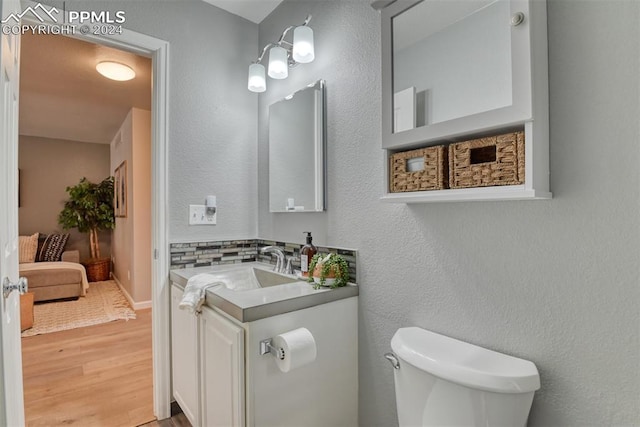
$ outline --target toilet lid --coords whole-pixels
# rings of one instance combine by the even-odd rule
[[[540,388],[539,374],[536,367],[532,362],[500,353],[415,327],[399,328],[392,339],[391,346],[395,354],[402,360],[437,377],[469,387],[490,391],[504,393],[522,393],[534,391]]]

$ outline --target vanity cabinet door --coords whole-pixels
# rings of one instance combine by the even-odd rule
[[[198,317],[184,310],[180,310],[178,306],[182,298],[183,292],[179,287],[172,285],[171,290],[171,332],[172,342],[171,346],[173,395],[192,425],[198,427],[199,401],[198,392],[199,388],[198,351]]]
[[[205,306],[200,317],[201,336],[200,340],[201,372],[201,381],[202,425],[207,426],[243,427],[245,423],[244,352],[244,330]]]

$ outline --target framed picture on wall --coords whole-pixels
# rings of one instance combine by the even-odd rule
[[[119,193],[115,190],[120,187],[119,186],[119,181],[120,181],[118,168],[114,172],[114,202],[113,200],[114,213],[115,217],[119,217],[120,215],[120,210]]]
[[[126,159],[115,169],[114,176],[114,209],[116,217],[127,217],[127,176]]]

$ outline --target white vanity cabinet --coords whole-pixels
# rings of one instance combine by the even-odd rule
[[[171,288],[172,304],[171,310],[172,320],[172,376],[174,397],[193,426],[212,426],[241,427],[245,425],[244,418],[244,330],[210,308],[203,307],[201,314],[197,316],[187,311],[178,309],[184,291],[179,287],[173,284]]]
[[[172,350],[173,392],[176,400],[193,426],[258,427],[267,426],[290,427],[320,427],[333,426],[356,427],[358,423],[358,296],[353,296],[279,314],[259,316],[254,320],[243,322],[217,308],[205,306],[198,316],[178,308],[183,292],[181,287],[174,283],[171,288],[172,300]],[[273,354],[261,354],[259,342],[302,327],[307,328],[315,339],[317,355],[314,361],[286,372],[280,370]],[[314,295],[322,300],[337,290],[324,290]],[[305,283],[300,286],[311,286]]]
[[[486,0],[460,1],[408,0],[391,4],[382,11],[382,84],[382,144],[386,164],[383,201],[404,203],[423,202],[550,198],[549,185],[548,72],[546,12],[546,0]],[[437,145],[443,145],[521,130],[525,136],[525,175],[523,184],[486,187],[407,192],[390,192],[389,157],[397,152]]]

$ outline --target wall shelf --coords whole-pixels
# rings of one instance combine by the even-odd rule
[[[462,189],[452,189],[429,191],[394,193],[388,193],[380,198],[381,201],[388,203],[407,203],[448,202],[456,201],[460,202],[471,201],[486,201],[519,200],[548,199],[552,197],[551,193],[532,189],[526,189],[524,185],[514,185],[512,186],[490,187]]]

